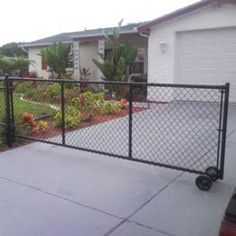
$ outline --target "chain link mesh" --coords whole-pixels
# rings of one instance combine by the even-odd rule
[[[133,157],[138,159],[149,160],[153,162],[163,163],[169,165],[200,171],[204,171],[208,166],[216,166],[218,146],[219,124],[220,120],[221,94],[219,90],[213,89],[181,88],[157,87],[149,87],[148,91],[149,109],[137,115],[133,115]]]
[[[99,83],[84,83],[76,81],[72,82],[28,81],[13,81],[13,98],[14,116],[17,137],[23,136],[41,141],[46,141],[61,145],[130,158],[129,153],[131,143],[132,155],[134,159],[186,169],[200,171],[204,171],[209,166],[217,166],[219,135],[219,125],[221,120],[222,90],[217,88],[196,87],[147,84]],[[129,109],[129,100],[132,96],[132,110]],[[130,132],[132,132],[132,144],[130,138]],[[128,116],[130,111],[132,112],[132,117]]]

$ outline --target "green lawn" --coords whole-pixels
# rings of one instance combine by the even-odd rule
[[[18,94],[14,94],[14,113],[16,120],[20,119],[21,118],[23,113],[26,112],[28,112],[34,115],[36,118],[43,115],[49,115],[53,113],[55,111],[49,107],[48,104],[42,105],[44,104],[35,104],[27,101],[23,101],[21,100],[19,95]],[[5,97],[2,91],[0,91],[0,121],[1,123],[4,119],[5,111]]]

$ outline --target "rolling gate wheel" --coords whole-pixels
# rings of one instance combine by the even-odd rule
[[[195,181],[196,186],[201,190],[206,191],[210,190],[214,181],[216,181],[219,177],[219,172],[217,168],[212,166],[206,169],[205,174],[202,174],[197,177]]]

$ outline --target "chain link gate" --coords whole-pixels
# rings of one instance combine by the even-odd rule
[[[138,162],[200,174],[196,179],[196,185],[203,190],[209,190],[214,180],[223,179],[224,173],[225,148],[229,92],[229,84],[217,86],[205,85],[192,85],[170,84],[111,82],[77,81],[10,78],[6,77],[5,81],[8,97],[6,104],[10,107],[6,109],[8,120],[6,136],[11,145],[12,140],[30,140],[82,150]],[[27,133],[24,125],[19,120],[22,116],[22,110],[27,112],[32,110],[35,112],[35,121],[48,121],[50,128],[50,133],[46,135],[35,132]],[[114,96],[126,98],[128,103],[127,108],[111,115],[103,114],[103,109],[111,109],[115,104]],[[71,116],[71,110],[77,114],[72,105],[80,111],[78,117],[79,121],[77,127],[68,127],[68,121]],[[101,108],[99,93],[93,91],[103,91],[107,89],[117,92],[105,99]],[[57,87],[57,96],[54,100],[44,92],[51,86]],[[95,107],[89,106],[87,110],[83,106],[91,99],[93,93],[96,99]],[[55,117],[60,120],[59,127],[55,128]],[[23,87],[24,97],[19,91],[19,87]],[[83,90],[85,86],[87,91],[86,98]],[[32,89],[36,94],[29,95]],[[19,110],[19,98],[22,103]],[[37,94],[40,90],[42,94]]]

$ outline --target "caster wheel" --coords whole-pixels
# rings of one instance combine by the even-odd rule
[[[200,190],[207,191],[212,187],[213,182],[211,178],[212,177],[210,177],[207,175],[200,175],[196,178],[195,183],[196,185]]]
[[[219,172],[217,168],[215,167],[211,167],[213,166],[209,167],[208,167],[205,172],[207,176],[208,175],[213,181],[216,181],[219,177]]]

